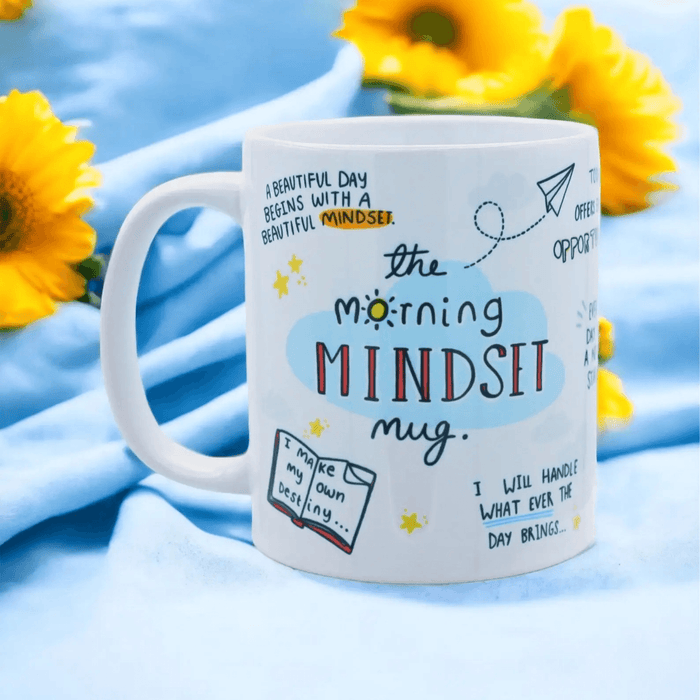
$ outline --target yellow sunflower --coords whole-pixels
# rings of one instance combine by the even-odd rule
[[[597,383],[598,401],[597,415],[598,431],[603,432],[611,429],[624,427],[631,420],[633,413],[633,405],[625,395],[620,378],[608,370],[601,367],[598,371]],[[599,363],[603,364],[612,358],[614,351],[613,326],[607,319],[599,317],[599,346],[598,353]]]
[[[614,353],[614,349],[613,328],[612,323],[603,317],[599,317],[599,340],[598,353],[599,361],[601,364],[611,359]]]
[[[352,41],[363,54],[365,61],[365,78],[366,82],[394,85],[407,89],[417,95],[429,96],[481,90],[493,80],[493,76],[507,74],[515,85],[517,77],[527,74],[535,63],[544,63],[547,39],[541,28],[541,15],[535,5],[523,0],[357,0],[356,6],[345,12],[342,26],[334,35]],[[514,88],[513,97],[523,87]]]
[[[623,427],[629,423],[633,414],[633,406],[629,399],[624,394],[622,382],[618,376],[606,369],[599,367],[597,379],[597,422],[599,432]]]
[[[573,116],[593,123],[600,131],[602,208],[606,214],[626,214],[646,208],[654,203],[660,191],[676,189],[674,185],[664,180],[662,175],[676,170],[675,162],[665,151],[668,143],[678,137],[679,130],[670,117],[682,106],[659,71],[646,56],[628,48],[610,28],[596,24],[590,10],[586,8],[572,8],[563,12],[556,21],[548,70],[555,88],[567,86]]]
[[[91,255],[95,244],[95,231],[80,218],[94,204],[88,189],[99,184],[99,173],[87,164],[94,152],[94,145],[86,141],[76,141],[77,128],[65,125],[53,114],[46,98],[39,92],[21,93],[15,90],[0,98],[0,326],[5,328],[22,326],[54,312],[58,301],[68,301],[84,296],[86,279],[77,273],[73,266]]]
[[[0,20],[15,20],[21,17],[25,10],[33,5],[32,0],[0,0]]]

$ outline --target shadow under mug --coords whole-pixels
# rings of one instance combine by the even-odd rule
[[[157,473],[196,487],[252,495],[253,543],[270,558],[304,571],[355,580],[401,583],[465,582],[525,573],[564,561],[593,544],[596,470],[597,258],[600,201],[598,137],[595,128],[577,123],[497,117],[401,117],[343,119],[267,126],[249,131],[244,142],[242,172],[200,174],[173,180],[147,193],[126,218],[112,252],[102,299],[101,354],[106,390],[118,426],[133,452]],[[244,231],[250,448],[244,455],[218,458],[201,455],[174,442],[159,427],[148,405],[137,363],[135,317],[137,290],[146,254],[160,226],[174,213],[188,207],[209,207],[230,214]]]

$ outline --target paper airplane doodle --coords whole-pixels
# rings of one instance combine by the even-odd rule
[[[478,264],[491,254],[501,242],[511,240],[524,235],[536,227],[546,216],[550,212],[554,212],[555,216],[559,216],[575,167],[575,162],[565,168],[537,182],[539,188],[544,196],[546,209],[545,213],[533,223],[522,231],[505,237],[505,215],[500,205],[493,201],[485,201],[477,207],[473,219],[475,228],[485,237],[494,241],[490,249],[475,261],[466,265],[465,268],[469,268]],[[497,208],[500,219],[500,232],[497,236],[483,230],[479,224],[479,214],[487,205]]]
[[[570,166],[536,183],[545,197],[546,209],[547,212],[554,211],[555,215],[558,217],[573,174],[575,164],[572,163]]]

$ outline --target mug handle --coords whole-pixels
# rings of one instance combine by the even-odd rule
[[[158,424],[148,404],[138,365],[135,321],[138,286],[148,250],[157,232],[165,221],[180,210],[193,207],[207,207],[227,213],[241,224],[243,179],[242,173],[219,172],[193,175],[172,180],[153,189],[138,202],[127,216],[116,239],[110,259],[104,285],[101,307],[100,354],[106,392],[116,423],[129,447],[147,466],[167,477],[188,485],[209,490],[238,493],[250,493],[248,453],[230,457],[210,457],[189,449],[171,439]]]

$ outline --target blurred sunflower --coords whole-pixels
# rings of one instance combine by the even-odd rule
[[[424,65],[420,76],[430,76],[433,91],[428,95],[426,78],[417,90],[407,81],[414,94],[390,93],[388,99],[394,111],[401,113],[491,114],[581,121],[598,127],[601,156],[601,209],[604,214],[619,215],[639,211],[657,203],[662,193],[677,188],[666,176],[676,170],[676,164],[666,151],[670,143],[678,138],[680,130],[672,118],[682,105],[658,70],[645,55],[627,47],[609,27],[596,24],[589,8],[571,8],[560,14],[544,51],[533,19],[528,33],[519,38],[508,36],[511,47],[493,49],[493,66],[486,61],[476,62],[461,54],[469,52],[451,49],[451,56],[460,58],[464,64],[463,74],[455,79],[453,65],[444,70],[436,61],[432,67]],[[385,46],[378,44],[378,29],[371,34],[366,13],[354,20],[351,32],[345,29],[338,34],[352,39],[365,55],[371,74],[378,74],[376,57],[386,53]],[[471,46],[472,31],[475,21],[483,21],[486,28],[481,38],[496,33],[506,36],[487,3],[462,8],[458,16],[465,21],[470,40],[469,50],[477,57],[488,52],[488,45]],[[390,59],[397,72],[405,64],[401,78],[419,74],[407,61]],[[533,16],[522,9],[504,25],[513,27]],[[507,14],[518,3],[495,2]],[[520,62],[510,60],[517,52],[524,52]],[[440,0],[446,4],[457,4],[457,0]],[[424,60],[430,59],[424,49]]]
[[[623,427],[629,423],[633,414],[633,405],[624,394],[622,382],[618,376],[606,369],[600,367],[597,376],[597,422],[599,432]],[[613,326],[607,319],[599,317],[599,333],[598,358],[601,365],[611,359],[614,353]]]
[[[599,317],[599,338],[598,353],[601,364],[611,359],[614,353],[614,347],[613,328],[612,323],[603,317]]]
[[[0,0],[0,20],[15,20],[21,17],[25,10],[33,5],[32,0]]]
[[[629,423],[633,414],[633,406],[629,399],[625,396],[621,379],[613,373],[603,368],[599,368],[597,378],[597,422],[599,432],[623,427]]]
[[[365,58],[365,83],[392,85],[422,96],[442,95],[478,89],[493,82],[491,76],[505,73],[512,78],[510,88],[513,96],[523,91],[523,85],[530,86],[529,79],[519,85],[517,76],[524,76],[532,72],[532,65],[545,62],[546,36],[541,28],[541,16],[536,6],[524,0],[358,0],[356,6],[345,12],[342,26],[334,35],[353,42]]]
[[[674,160],[663,151],[668,143],[678,137],[679,129],[670,117],[682,106],[662,76],[646,56],[628,48],[610,28],[595,23],[592,13],[588,8],[572,8],[563,12],[556,21],[548,70],[554,89],[567,87],[572,118],[594,124],[599,132],[601,159],[601,189],[602,211],[607,214],[625,214],[644,209],[654,204],[659,192],[676,189],[675,185],[664,180],[662,175],[676,170]]]
[[[74,268],[92,253],[95,243],[95,231],[80,218],[94,204],[88,189],[99,184],[99,172],[87,164],[94,152],[94,145],[86,141],[76,141],[77,128],[65,125],[53,114],[46,98],[39,92],[21,93],[15,90],[0,98],[0,327],[9,328],[22,326],[54,312],[58,301],[68,301],[85,296],[85,279]]]

